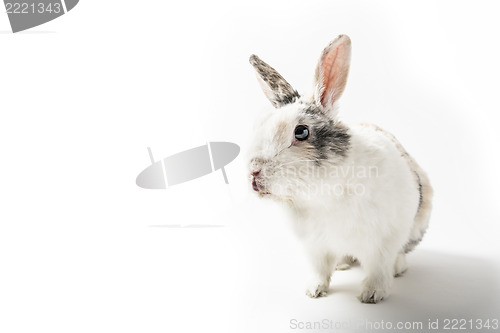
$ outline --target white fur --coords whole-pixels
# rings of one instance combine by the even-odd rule
[[[402,273],[406,268],[396,267],[396,261],[406,243],[413,225],[419,201],[419,194],[413,173],[399,151],[391,140],[373,127],[362,125],[350,126],[351,148],[347,158],[334,167],[346,171],[346,178],[339,171],[337,177],[320,178],[312,177],[307,181],[316,181],[316,187],[330,185],[339,189],[344,188],[344,194],[337,192],[329,194],[322,191],[312,193],[305,191],[295,197],[270,194],[276,199],[285,201],[292,214],[293,227],[296,233],[303,242],[313,267],[313,280],[307,291],[308,295],[315,297],[324,295],[328,288],[331,275],[336,265],[345,256],[353,256],[359,260],[367,274],[360,297],[365,302],[377,302],[386,296],[394,275]],[[254,150],[253,156],[275,156],[286,144],[263,139]],[[281,120],[293,117],[292,105],[287,110],[278,116],[267,118],[275,121],[266,123],[255,137],[269,138],[269,130]],[[376,170],[376,175],[357,177],[357,171],[364,169],[369,170]],[[268,180],[280,184],[284,179]],[[361,195],[361,187],[365,191]]]
[[[294,207],[294,228],[305,244],[306,251],[311,253],[313,269],[317,271],[325,270],[325,259],[320,253],[328,254],[335,258],[327,272],[332,272],[336,261],[347,255],[353,256],[359,260],[367,274],[360,297],[364,301],[369,301],[372,296],[375,303],[385,297],[392,282],[396,258],[408,240],[418,206],[418,192],[412,172],[392,142],[369,127],[355,126],[350,128],[352,144],[351,152],[343,164],[378,169],[378,176],[358,178],[354,174],[346,178],[321,180],[327,182],[342,183],[351,188],[360,184],[365,190],[363,195],[349,194],[334,197],[319,195],[306,202],[297,203]]]

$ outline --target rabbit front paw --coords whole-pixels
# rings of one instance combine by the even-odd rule
[[[326,296],[328,291],[329,285],[329,283],[325,282],[320,282],[318,283],[312,283],[311,282],[310,287],[308,287],[306,291],[306,295],[312,298],[317,298]]]
[[[364,288],[358,298],[362,303],[366,303],[375,304],[383,300],[387,294],[387,291],[384,289],[380,289]]]

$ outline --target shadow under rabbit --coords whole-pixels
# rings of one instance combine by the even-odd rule
[[[500,308],[498,279],[499,275],[498,264],[482,258],[468,257],[429,251],[418,250],[408,256],[409,268],[403,276],[395,278],[393,286],[389,297],[376,305],[360,303],[356,298],[359,292],[363,273],[361,268],[354,266],[350,271],[336,271],[332,278],[332,283],[326,297],[311,300],[307,302],[307,310],[303,308],[298,312],[313,314],[309,320],[306,316],[301,316],[303,320],[317,321],[321,318],[331,318],[358,323],[364,321],[374,322],[387,321],[394,323],[404,321],[422,322],[424,332],[428,329],[429,321],[439,320],[441,330],[445,319],[472,320],[499,319]],[[368,330],[365,328],[346,330],[355,332]]]

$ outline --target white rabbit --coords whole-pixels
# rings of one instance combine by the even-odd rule
[[[350,62],[351,42],[348,36],[340,35],[324,49],[316,69],[314,90],[311,96],[301,97],[278,72],[254,55],[250,56],[250,62],[256,69],[259,82],[265,94],[276,109],[270,112],[258,127],[250,152],[249,173],[253,190],[261,197],[282,201],[292,214],[293,228],[303,243],[313,267],[313,279],[306,293],[314,298],[326,295],[332,274],[336,267],[344,269],[357,258],[366,273],[359,300],[366,303],[377,303],[387,296],[394,276],[399,276],[407,269],[405,255],[420,242],[428,226],[431,208],[432,189],[426,174],[415,162],[393,135],[374,125],[362,124],[348,126],[337,119],[337,103],[345,88]]]

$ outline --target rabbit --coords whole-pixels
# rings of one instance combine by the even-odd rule
[[[366,275],[358,299],[364,303],[377,303],[387,297],[394,278],[407,271],[406,256],[422,239],[429,225],[433,192],[428,176],[405,150],[395,137],[378,126],[364,123],[347,125],[338,119],[338,102],[346,85],[350,65],[351,41],[347,35],[340,35],[323,50],[315,71],[312,94],[302,96],[274,69],[255,55],[250,55],[250,62],[256,70],[257,78],[264,93],[274,107],[258,125],[249,149],[249,179],[252,190],[260,197],[272,199],[283,204],[290,213],[291,227],[303,245],[312,269],[311,280],[306,291],[307,296],[315,298],[327,295],[332,274],[336,269],[345,269],[358,260]]]

